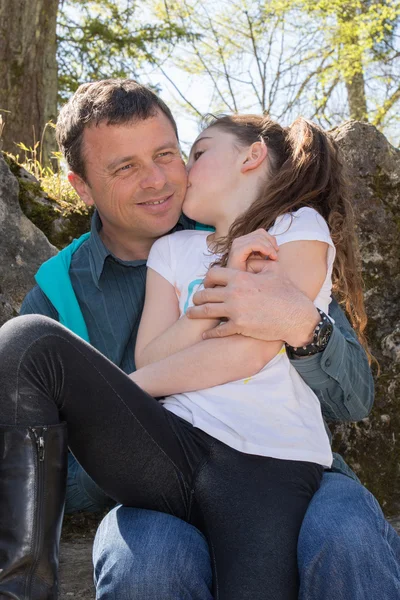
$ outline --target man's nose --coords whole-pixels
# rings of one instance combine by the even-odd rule
[[[141,182],[141,187],[145,189],[149,188],[153,188],[157,190],[161,190],[167,182],[167,178],[164,171],[161,166],[153,163],[147,167],[146,171],[143,176]]]

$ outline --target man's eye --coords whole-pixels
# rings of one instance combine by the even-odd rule
[[[171,151],[166,151],[161,153],[157,156],[163,157],[168,156],[175,154]]]
[[[132,168],[133,165],[131,164],[127,164],[129,165],[126,165],[120,168],[119,171],[125,171],[131,168]]]
[[[203,151],[196,151],[193,156],[195,161],[199,159],[198,158],[205,152]]]

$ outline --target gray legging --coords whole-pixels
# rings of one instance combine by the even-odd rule
[[[266,458],[237,452],[172,414],[137,386],[118,368],[96,350],[56,322],[41,316],[23,316],[8,322],[0,331],[0,424],[19,427],[50,425],[65,421],[68,427],[68,442],[71,450],[86,471],[107,494],[121,504],[169,513],[198,527],[206,535],[212,556],[214,597],[219,600],[296,600],[298,593],[298,581],[296,551],[298,535],[306,509],[321,480],[323,468],[312,463]]]

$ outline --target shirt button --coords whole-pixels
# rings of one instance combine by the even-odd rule
[[[331,365],[331,360],[329,359],[328,358],[325,362],[325,366],[328,367]]]

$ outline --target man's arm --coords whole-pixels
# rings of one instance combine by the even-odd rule
[[[22,303],[19,315],[36,314],[40,314],[51,318],[58,321],[59,317],[58,313],[46,296],[42,291],[39,286],[36,285],[25,297]]]
[[[196,293],[193,299],[196,306],[189,309],[187,315],[191,318],[228,318],[227,324],[205,333],[207,338],[222,337],[239,333],[265,340],[282,339],[292,346],[304,345],[310,337],[315,326],[314,305],[283,273],[278,262],[267,261],[263,272],[255,274],[217,267],[208,272],[205,282],[206,289]],[[367,417],[373,404],[374,385],[366,354],[337,303],[333,301],[331,315],[335,321],[333,333],[325,351],[311,357],[293,361],[293,365],[305,381],[319,397],[324,418],[328,420],[354,421]]]

